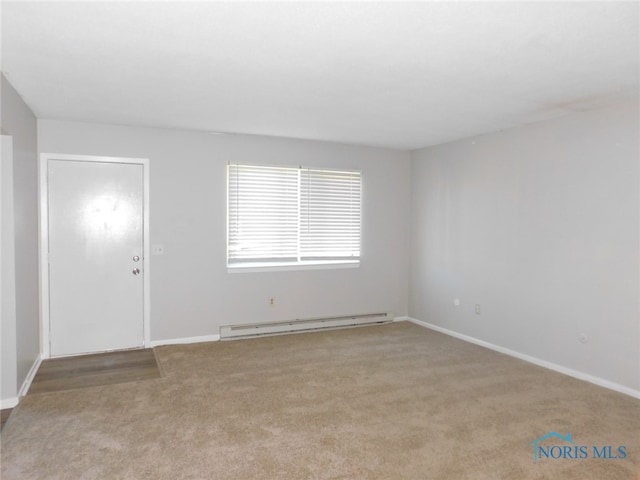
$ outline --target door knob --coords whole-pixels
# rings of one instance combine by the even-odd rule
[[[132,273],[135,275],[138,275],[140,273],[140,269],[138,268],[134,268],[136,269],[133,269]]]
[[[138,262],[140,259],[140,257],[136,255],[134,257],[133,255],[133,260],[134,262]]]

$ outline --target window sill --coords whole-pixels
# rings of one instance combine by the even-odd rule
[[[228,273],[270,272],[283,271],[318,270],[356,268],[360,267],[360,260],[349,261],[341,260],[339,261],[313,261],[294,263],[247,263],[239,265],[227,266]]]

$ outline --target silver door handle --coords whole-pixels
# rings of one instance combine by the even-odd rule
[[[140,257],[136,255],[134,257],[133,255],[133,260],[134,262],[138,262],[140,259]]]
[[[133,269],[132,273],[135,275],[138,275],[140,273],[140,269],[138,268],[134,268],[136,269]]]

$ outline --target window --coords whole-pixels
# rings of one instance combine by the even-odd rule
[[[227,261],[229,267],[303,265],[349,263],[358,264],[360,255],[361,217],[361,172],[355,171],[325,169],[228,164],[228,238]]]

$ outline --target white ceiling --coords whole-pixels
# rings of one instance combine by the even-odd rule
[[[413,149],[556,117],[572,111],[599,107],[624,96],[639,94],[639,2],[436,2],[412,3],[336,2],[332,3],[144,2],[2,2],[2,69],[37,117],[290,137],[405,149]]]

